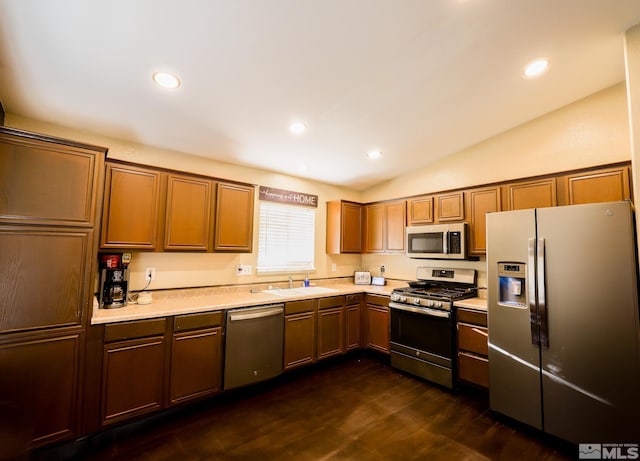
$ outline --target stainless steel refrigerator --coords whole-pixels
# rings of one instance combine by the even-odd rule
[[[487,216],[488,312],[490,387],[490,408],[495,411],[573,443],[637,443],[640,438],[640,330],[636,254],[633,211],[630,202],[613,202],[492,213]]]

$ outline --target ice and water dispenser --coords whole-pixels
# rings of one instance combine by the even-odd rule
[[[499,297],[498,304],[509,307],[522,308],[527,308],[526,289],[526,264],[514,262],[498,262],[499,291]]]

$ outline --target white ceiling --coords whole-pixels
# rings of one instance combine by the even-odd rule
[[[564,105],[624,80],[623,32],[640,21],[640,0],[106,0],[0,0],[0,97],[7,112],[127,140],[362,189],[431,162]],[[521,77],[524,63],[541,55],[551,59],[548,73],[535,81]],[[160,69],[177,73],[183,81],[179,90],[166,91],[153,86],[151,74]],[[287,129],[293,120],[303,120],[309,128],[303,136],[292,136]],[[383,151],[383,158],[370,162],[365,153],[374,148]]]

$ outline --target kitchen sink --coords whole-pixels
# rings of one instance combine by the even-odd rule
[[[286,288],[273,289],[261,290],[266,293],[282,297],[295,297],[299,296],[312,295],[323,294],[337,291],[337,290],[324,287],[314,287],[308,287]]]

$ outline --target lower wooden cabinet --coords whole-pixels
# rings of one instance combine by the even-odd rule
[[[487,316],[484,312],[461,308],[457,308],[457,334],[458,352],[457,357],[458,379],[486,389],[489,385],[488,339]]]
[[[0,430],[5,436],[2,443],[15,444],[16,452],[29,446],[36,447],[71,438],[76,435],[77,410],[79,405],[78,386],[81,332],[44,335],[0,345]],[[5,446],[0,450],[2,454],[12,451],[12,447]]]
[[[345,310],[344,304],[345,300],[345,296],[334,296],[336,297],[322,298],[318,300],[317,329],[317,357],[319,360],[344,353],[345,348],[344,344],[345,340],[344,326]]]
[[[388,305],[389,301],[388,297],[376,295],[366,295],[366,347],[385,353],[390,353],[390,313]]]
[[[362,347],[362,328],[363,312],[362,305],[363,295],[361,294],[346,295],[345,322],[345,351],[353,350]]]
[[[316,300],[285,302],[284,348],[284,369],[286,370],[313,363],[315,359],[316,329],[316,308],[317,304]]]

